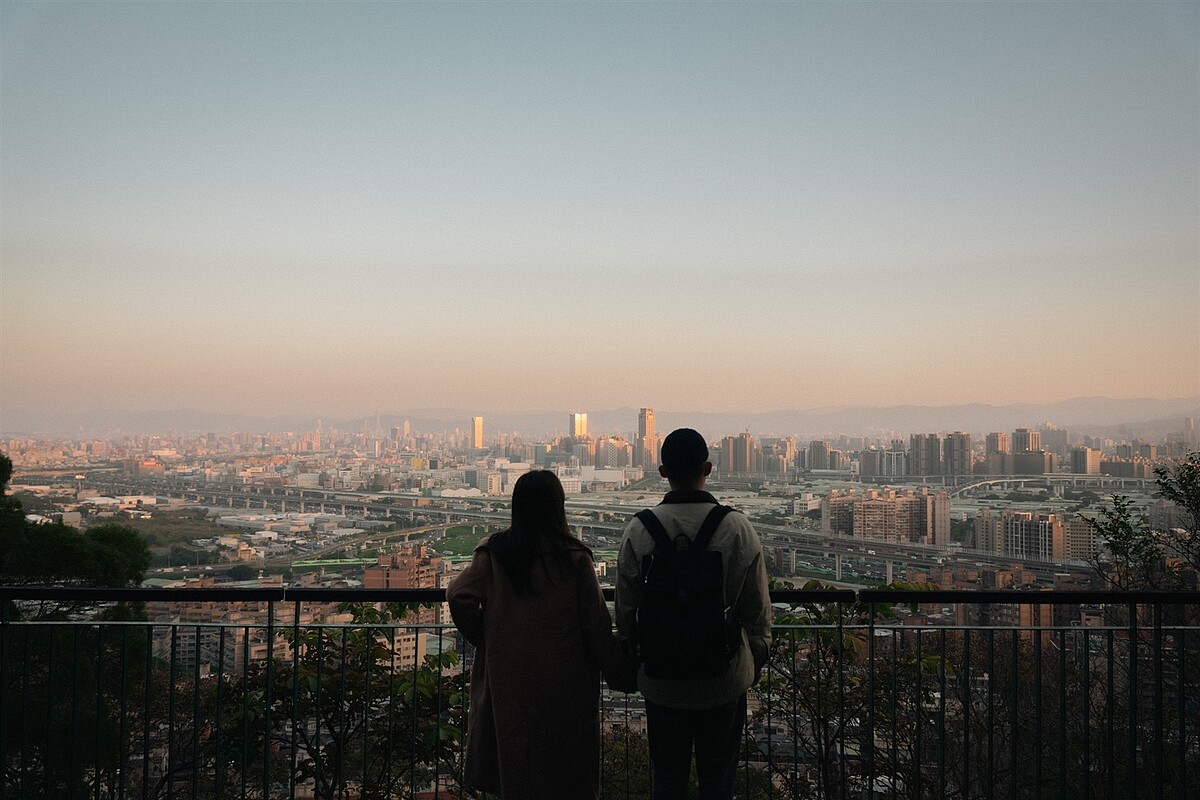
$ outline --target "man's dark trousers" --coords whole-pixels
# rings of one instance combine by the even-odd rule
[[[738,758],[746,716],[746,695],[742,694],[738,699],[717,707],[699,710],[670,708],[646,701],[649,747],[652,770],[652,800],[686,800],[693,745],[701,800],[731,800],[735,783]]]

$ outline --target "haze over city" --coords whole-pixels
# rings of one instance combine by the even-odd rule
[[[1188,398],[1200,387],[1200,11],[1197,3],[1047,4],[38,4],[4,2],[0,11],[1,430],[40,414],[188,409],[234,414],[356,416],[444,406],[483,411],[636,408],[749,412],[845,405],[1046,403],[1080,396]]]

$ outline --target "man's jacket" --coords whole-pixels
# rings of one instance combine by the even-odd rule
[[[724,674],[713,678],[680,680],[650,678],[640,671],[637,684],[643,695],[652,702],[672,708],[695,709],[709,708],[731,702],[747,691],[766,661],[771,635],[771,613],[767,576],[760,539],[747,518],[738,511],[726,515],[714,534],[708,549],[720,552],[724,569],[725,597],[742,629],[742,641]],[[654,550],[654,541],[641,522],[634,517],[625,530],[619,556],[616,595],[616,621],[619,636],[628,640],[634,637],[637,611],[642,601],[640,569],[643,557]],[[704,490],[670,491],[653,510],[672,540],[681,533],[693,539],[717,499]]]

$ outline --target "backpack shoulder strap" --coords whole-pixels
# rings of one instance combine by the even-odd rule
[[[643,525],[654,540],[656,550],[668,551],[672,549],[672,544],[665,528],[655,514],[649,509],[644,509],[638,512],[635,516]]]
[[[718,504],[707,515],[693,542],[693,546],[698,552],[707,548],[715,531],[727,515],[735,510],[732,507]]]

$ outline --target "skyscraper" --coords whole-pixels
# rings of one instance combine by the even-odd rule
[[[944,474],[952,476],[971,475],[973,463],[972,442],[970,434],[961,431],[957,431],[947,435],[943,443],[943,462]]]
[[[1101,451],[1086,447],[1074,447],[1071,454],[1072,473],[1086,475],[1098,475],[1100,471],[1100,465]]]
[[[586,439],[588,435],[587,413],[570,413],[568,420],[568,435],[576,439]]]
[[[727,464],[727,472],[738,473],[750,473],[759,471],[756,462],[756,446],[754,438],[746,431],[736,437],[727,437],[724,441],[728,445],[723,450],[723,463]],[[729,461],[724,461],[727,452]]]
[[[935,434],[910,434],[909,475],[914,476],[942,475],[941,458],[941,442],[939,436]]]
[[[1041,450],[1041,434],[1037,431],[1024,428],[1017,428],[1014,432],[1012,438],[1012,450],[1013,454],[1017,454],[1037,451]]]
[[[985,473],[991,475],[1000,475],[1011,474],[1012,470],[1011,454],[1008,434],[1001,432],[992,432],[987,435],[985,442]]]
[[[830,449],[830,445],[828,441],[820,440],[811,440],[808,449],[808,458],[807,465],[810,470],[825,470],[830,468],[829,459]]]
[[[484,421],[482,416],[473,416],[472,421],[471,446],[474,449],[482,449],[484,446]]]
[[[658,447],[655,426],[654,412],[652,408],[641,408],[639,412],[637,440],[635,444],[635,466],[640,466],[647,470],[658,467]]]

